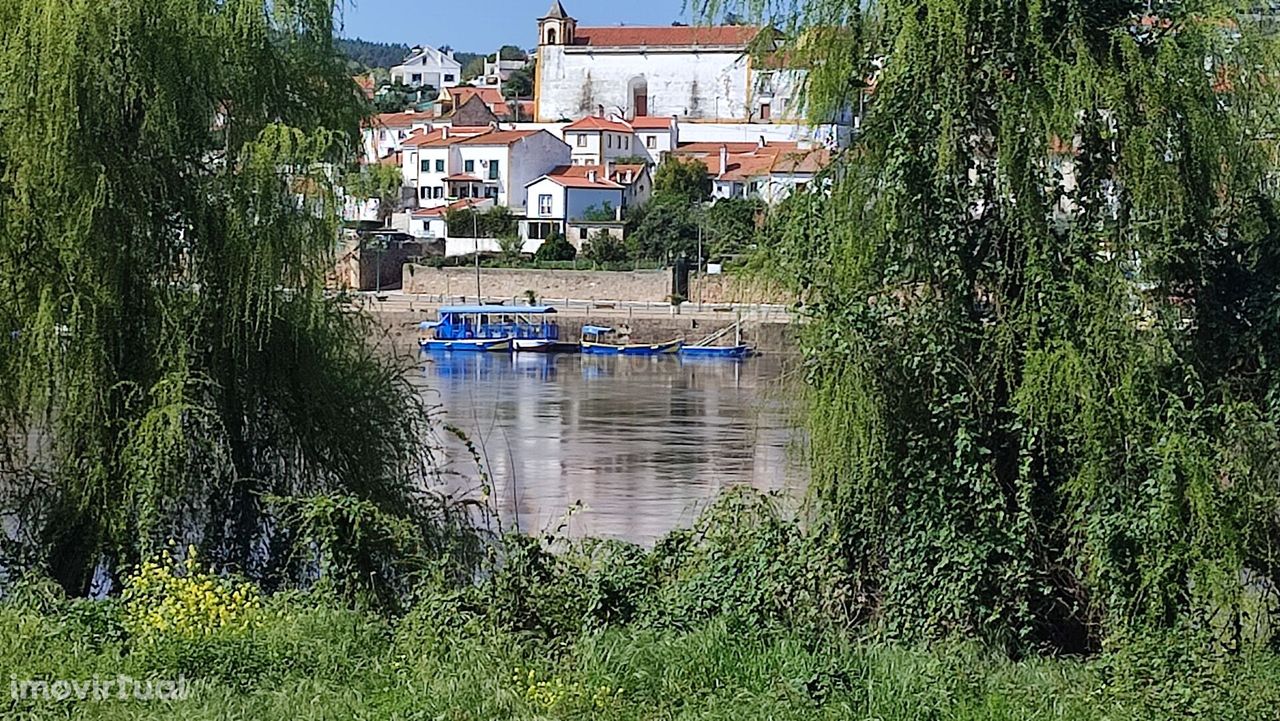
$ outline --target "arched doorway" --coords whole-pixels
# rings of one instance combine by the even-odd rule
[[[629,100],[631,115],[634,117],[647,116],[649,113],[649,99],[647,81],[642,75],[629,80]]]

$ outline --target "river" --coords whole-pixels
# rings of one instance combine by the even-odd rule
[[[492,481],[491,499],[507,531],[517,528],[529,534],[553,529],[573,537],[609,537],[648,545],[676,527],[687,527],[722,489],[743,484],[797,498],[805,485],[803,467],[784,362],[774,355],[739,362],[687,361],[672,357],[642,358],[568,355],[424,354],[421,385],[428,402],[441,408],[442,420],[460,429],[474,445]],[[476,492],[477,465],[463,441],[445,436],[440,452],[458,492]]]

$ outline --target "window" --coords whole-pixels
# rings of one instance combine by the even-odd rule
[[[420,163],[420,172],[425,173],[430,172],[430,160],[426,159],[422,159]]]
[[[386,130],[382,130],[381,132],[380,130],[380,139],[385,142],[388,138],[388,134]]]
[[[442,159],[437,159],[435,162],[435,172],[439,173],[443,173],[445,170],[445,161]]]
[[[587,136],[584,134],[578,133],[580,134],[576,134],[577,142],[578,147],[587,147]]]
[[[455,75],[453,74],[445,74],[444,77],[444,81],[447,82],[454,82],[455,80]]]
[[[771,120],[771,105],[768,103],[762,103],[760,107],[760,120]]]
[[[608,148],[612,148],[612,135],[606,134],[606,145]]]
[[[540,240],[544,240],[550,237],[552,233],[556,230],[558,223],[554,222],[529,222],[527,225],[527,234],[529,239]]]
[[[544,216],[550,216],[553,211],[552,207],[553,203],[553,196],[549,194],[540,194],[538,197],[538,207],[539,215]]]
[[[581,227],[579,230],[579,236],[580,240],[584,241],[588,240],[588,234],[589,232],[587,227]]]
[[[419,197],[422,199],[429,199],[429,188],[425,187],[419,188]]]
[[[645,137],[645,147],[651,149],[655,149],[656,145],[657,137],[654,135],[649,135]]]
[[[423,76],[419,73],[415,73],[411,75],[411,81],[414,83],[420,83]]]
[[[497,160],[492,160],[489,165],[489,169],[488,178],[491,180],[498,180],[500,173],[500,162]]]
[[[442,186],[438,186],[433,189],[433,197],[436,199],[442,199],[444,196],[444,189]]]
[[[624,144],[624,148],[629,150],[630,148],[630,138],[624,135],[623,140]]]
[[[492,199],[497,199],[498,195],[498,188],[491,186],[485,188],[485,197]]]
[[[475,160],[466,160],[464,163],[464,172],[469,173],[474,173],[475,165]]]

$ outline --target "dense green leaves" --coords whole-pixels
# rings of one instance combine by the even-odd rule
[[[805,337],[817,511],[889,631],[910,637],[974,633],[1017,648],[1041,644],[1064,650],[1088,650],[1115,629],[1198,625],[1232,644],[1260,640],[1257,610],[1276,604],[1280,476],[1273,461],[1280,407],[1276,194],[1275,38],[1258,33],[1228,2],[1134,2],[903,0],[867,3],[809,0],[787,28],[796,53],[813,61],[809,95],[818,108],[855,102],[858,88],[874,84],[861,136],[830,172],[831,191],[797,196],[771,224],[771,257],[809,302],[813,318]]]
[[[293,581],[284,551],[298,541],[297,530],[268,516],[262,496],[347,495],[426,525],[434,507],[426,498],[431,463],[422,441],[426,415],[396,366],[376,355],[368,342],[373,329],[322,295],[338,238],[336,179],[354,152],[363,103],[334,46],[332,4],[322,1],[198,0],[94,2],[83,0],[0,0],[0,374],[0,495],[19,523],[18,549],[74,592],[86,591],[96,566],[114,572],[170,538],[198,543],[213,562],[277,583]]]

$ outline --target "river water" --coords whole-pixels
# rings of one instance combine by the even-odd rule
[[[572,355],[423,354],[421,385],[429,403],[440,406],[443,421],[460,429],[470,440],[492,480],[490,505],[496,507],[505,529],[536,533],[554,529],[571,536],[609,537],[649,544],[676,527],[687,527],[721,490],[740,484],[799,498],[805,479],[788,380],[783,361],[772,355],[740,362],[692,361],[672,357],[640,358]],[[478,493],[476,461],[464,442],[445,435],[440,451],[459,493]]]

